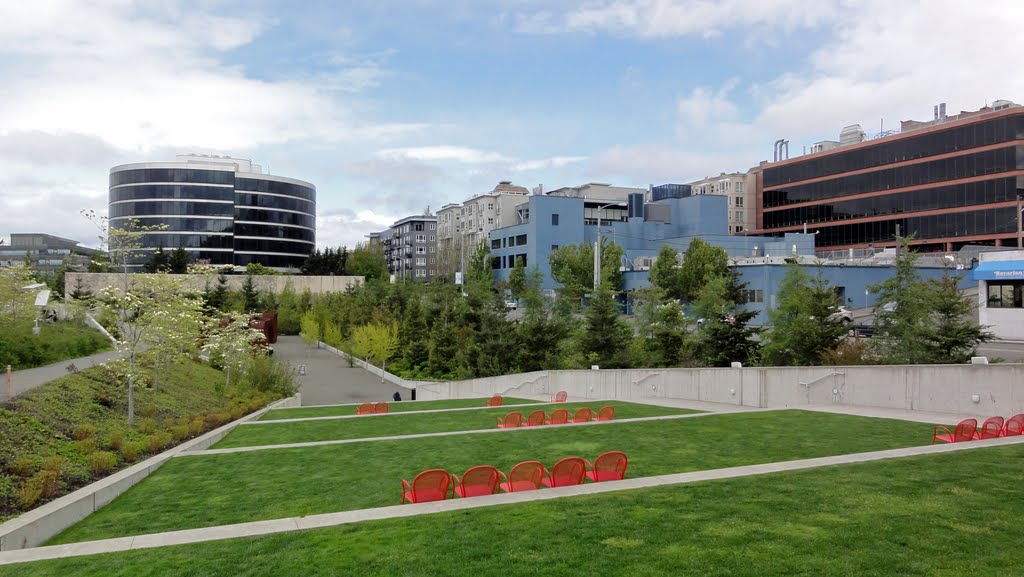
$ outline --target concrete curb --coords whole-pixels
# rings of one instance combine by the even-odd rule
[[[413,414],[417,415],[422,414],[493,409],[505,409],[509,412],[513,412],[520,407],[533,407],[541,405],[560,405],[568,403],[540,402],[492,407],[485,406],[475,407],[461,407],[445,409],[430,409],[419,411],[399,411],[380,414],[357,415],[353,414],[343,415],[331,415],[315,417],[304,417],[285,419],[275,419],[254,421],[241,424],[250,425],[261,425],[281,423],[288,423],[312,421],[391,416]],[[578,401],[594,405],[606,404],[620,402],[636,404],[644,404],[631,401],[601,400],[590,401]]]
[[[202,450],[216,443],[240,423],[248,419],[255,418],[272,408],[287,404],[299,402],[299,396],[279,400],[264,408],[141,462],[23,514],[0,525],[0,551],[18,550],[38,546],[107,504],[156,470],[169,459],[187,451]]]
[[[550,430],[554,427],[559,428],[571,427],[604,426],[626,423],[692,418],[726,414],[729,413],[692,413],[694,414],[666,415],[604,421],[594,421],[583,423],[568,423],[564,425],[523,427],[508,429],[493,428],[458,431],[449,431],[375,437],[368,437],[269,445],[249,446],[186,452],[175,456],[203,456],[258,451],[278,449],[312,447],[380,441],[406,440],[410,439],[492,433],[497,434],[506,433],[510,434],[519,431],[535,431]],[[762,411],[773,411],[786,409],[766,409]]]
[[[923,455],[939,454],[1024,443],[1023,436],[943,445],[933,445],[788,461],[631,479],[517,493],[505,493],[481,498],[459,499],[419,504],[394,506],[243,523],[45,547],[0,553],[0,565],[108,553],[245,537],[261,536],[342,525],[366,521],[379,520],[576,496],[734,478]]]

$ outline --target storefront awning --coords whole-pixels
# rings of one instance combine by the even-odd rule
[[[977,280],[1024,280],[1024,261],[990,261],[980,263],[977,267],[972,270],[972,279]]]

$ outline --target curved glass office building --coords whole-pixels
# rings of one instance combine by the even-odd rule
[[[111,227],[124,229],[133,226],[146,227],[134,266],[141,266],[158,247],[168,251],[183,247],[194,259],[206,259],[212,264],[244,266],[252,261],[273,268],[299,268],[315,248],[316,190],[312,184],[296,179],[262,173],[261,167],[248,160],[206,155],[182,155],[174,162],[140,163],[117,166],[111,169],[109,185],[109,215]]]

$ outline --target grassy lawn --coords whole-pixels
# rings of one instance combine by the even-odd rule
[[[542,577],[576,574],[583,568],[602,568],[600,574],[650,576],[753,577],[793,575],[845,577],[1019,575],[1024,563],[1024,500],[1020,499],[1020,471],[1024,469],[1024,445],[959,452],[760,476],[370,522],[310,531],[3,567],[8,577],[101,575],[108,576],[252,576],[303,577],[317,575],[396,576],[431,575],[496,577],[525,572]]]
[[[637,477],[860,452],[926,444],[931,440],[932,426],[920,423],[790,410],[584,427],[555,427],[485,434],[384,441],[173,459],[144,481],[107,506],[54,539],[55,543],[69,542],[399,504],[401,478],[410,479],[423,469],[442,468],[459,474],[476,464],[491,464],[506,472],[517,462],[536,458],[549,466],[561,457],[579,455],[591,460],[604,451],[623,450],[630,456],[629,476]]]
[[[516,407],[499,407],[492,409],[421,414],[414,413],[382,417],[364,417],[345,419],[240,426],[214,447],[223,448],[386,436],[495,428],[496,418],[502,418]],[[569,409],[571,415],[578,407],[590,407],[596,412],[601,406],[612,405],[616,410],[616,419],[692,413],[697,411],[615,401],[600,401],[588,403],[561,403],[541,406],[523,407],[520,411],[526,416],[529,411],[541,409],[548,413],[557,408]]]
[[[355,415],[356,405],[342,405],[338,406],[304,407],[269,410],[260,420],[272,420],[343,415]],[[389,402],[389,413],[473,407],[485,407],[488,400],[484,398],[464,399],[429,401],[413,401]],[[503,406],[539,402],[533,400],[510,397],[504,397]]]

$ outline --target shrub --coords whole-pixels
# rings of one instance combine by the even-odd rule
[[[128,442],[123,444],[119,451],[123,460],[126,462],[133,462],[137,459],[138,455],[141,451],[141,447],[139,443],[135,442]]]
[[[186,439],[190,436],[190,429],[188,425],[178,425],[170,428],[170,433],[172,437],[175,442],[180,442]]]
[[[295,369],[289,365],[271,357],[261,356],[253,360],[246,375],[246,382],[257,391],[270,392],[282,396],[291,396],[296,392],[295,377]]]
[[[43,459],[40,467],[41,472],[46,471],[54,473],[58,479],[63,473],[67,464],[64,458],[58,455],[52,455]]]
[[[158,411],[156,407],[152,405],[146,405],[140,410],[140,414],[146,419],[152,420],[156,416]],[[154,425],[155,427],[155,420]]]
[[[86,439],[93,437],[96,435],[97,430],[95,426],[88,424],[83,424],[75,427],[72,433],[73,438],[80,441]]]
[[[110,434],[109,446],[112,450],[117,451],[121,451],[124,443],[124,437],[123,432],[119,431],[112,431]]]
[[[87,456],[95,453],[98,449],[98,441],[94,438],[91,437],[75,441],[75,449],[80,453]]]
[[[89,456],[88,465],[90,473],[95,477],[101,477],[107,475],[113,470],[117,463],[117,458],[114,453],[106,451],[98,451],[93,453]]]
[[[36,459],[26,455],[22,455],[15,458],[11,463],[8,468],[10,472],[17,476],[26,478],[34,474],[38,467]]]
[[[16,504],[19,509],[26,510],[32,508],[41,498],[43,494],[43,489],[41,481],[35,476],[33,476],[17,490],[16,499]]]
[[[200,418],[195,418],[190,422],[189,427],[190,433],[194,436],[199,436],[204,432],[205,428],[205,423],[203,418],[199,417]]]
[[[165,432],[155,433],[146,437],[145,442],[147,451],[151,453],[158,453],[165,447],[171,444],[172,440],[171,435]]]
[[[157,425],[156,421],[151,418],[145,418],[140,420],[137,426],[139,432],[144,435],[148,435],[153,433],[157,430]]]
[[[18,495],[13,479],[6,475],[0,474],[0,517],[5,511],[9,511],[16,504]]]

